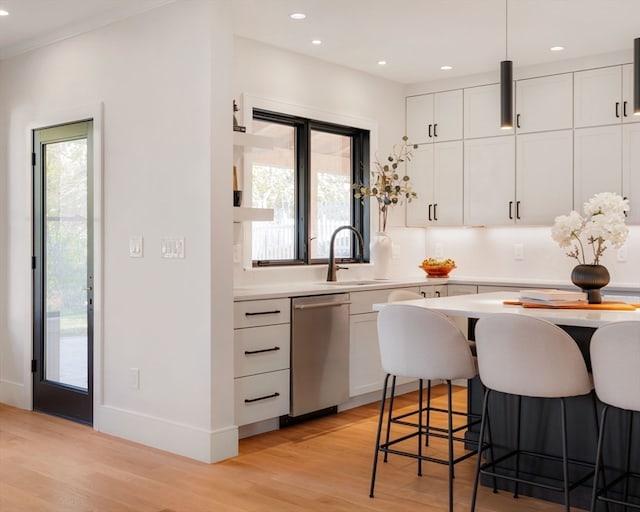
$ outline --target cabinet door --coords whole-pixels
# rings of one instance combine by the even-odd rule
[[[434,159],[433,204],[432,211],[433,225],[446,226],[459,226],[463,224],[463,141],[454,141],[452,142],[438,143],[434,145]]]
[[[426,298],[443,297],[447,296],[447,285],[434,285],[430,286],[424,286],[420,287],[420,293]]]
[[[534,133],[517,136],[516,187],[516,214],[517,222],[523,224],[551,225],[556,216],[568,213],[572,209],[573,199],[573,130],[563,130],[561,131]]]
[[[633,123],[623,127],[623,137],[622,141],[623,153],[622,159],[623,169],[622,188],[623,192],[623,196],[629,198],[630,210],[628,213],[627,222],[631,224],[640,224],[640,123]]]
[[[422,144],[414,152],[411,161],[407,163],[407,175],[410,177],[412,185],[417,194],[417,199],[413,199],[406,207],[406,222],[407,226],[416,227],[424,227],[431,223],[433,216],[433,193],[434,171],[434,144]]]
[[[516,81],[516,129],[518,133],[526,133],[550,130],[562,130],[572,128],[573,120],[572,98],[573,94],[573,78],[571,73]]]
[[[513,133],[513,129],[507,130],[500,129],[500,91],[499,84],[493,84],[489,85],[469,88],[464,89],[464,139],[494,136],[501,136]]]
[[[381,365],[377,333],[377,313],[350,315],[350,357],[349,361],[350,367],[350,396],[354,397],[366,393],[382,389],[385,373]]]
[[[433,106],[434,112],[434,122],[433,133],[435,142],[442,142],[456,140],[461,140],[463,136],[463,94],[462,89],[460,89],[435,94]]]
[[[469,225],[506,225],[514,223],[515,206],[514,202],[515,190],[515,145],[514,136],[506,136],[464,141],[464,224]]]
[[[406,134],[410,143],[415,144],[424,144],[433,141],[434,106],[433,99],[433,94],[414,96],[406,98]]]
[[[635,123],[640,122],[640,115],[633,115],[633,64],[628,64],[623,66],[622,69],[622,115],[623,123]]]
[[[621,126],[604,126],[574,130],[574,209],[582,214],[584,203],[597,193],[604,192],[613,192],[618,194],[622,193],[622,171]]]
[[[604,68],[582,71],[574,73],[574,127],[577,128],[621,123],[622,109],[621,99],[622,91],[622,75],[621,66],[614,66]]]

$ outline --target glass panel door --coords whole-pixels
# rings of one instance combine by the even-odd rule
[[[92,318],[93,310],[91,166],[91,121],[36,130],[34,136],[34,408],[89,423],[92,419]]]

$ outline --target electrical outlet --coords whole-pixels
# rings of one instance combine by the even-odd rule
[[[516,244],[514,244],[513,249],[513,255],[514,259],[520,261],[525,259],[524,252],[524,245],[520,243]]]
[[[161,257],[171,259],[183,259],[185,256],[185,241],[184,237],[163,237],[160,239],[161,247]]]
[[[130,236],[129,243],[129,253],[130,257],[135,258],[143,258],[143,236]]]
[[[443,258],[444,254],[443,244],[439,242],[435,244],[435,258]]]
[[[140,387],[140,379],[139,368],[130,368],[129,371],[129,383],[131,388],[134,389],[139,389]]]
[[[620,262],[627,262],[628,258],[628,250],[626,245],[624,245],[618,249],[617,254],[617,261]]]

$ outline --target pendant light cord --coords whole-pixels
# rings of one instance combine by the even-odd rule
[[[505,0],[505,60],[508,60],[508,0]]]

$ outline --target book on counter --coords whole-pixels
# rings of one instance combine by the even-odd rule
[[[554,289],[526,289],[520,291],[520,301],[524,304],[528,303],[532,304],[551,305],[557,306],[575,304],[587,304],[587,293],[579,291],[570,291]]]

